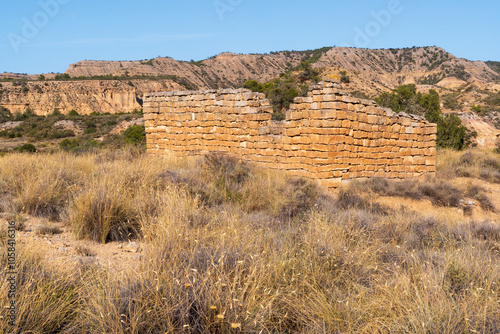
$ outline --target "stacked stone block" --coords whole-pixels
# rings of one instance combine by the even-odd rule
[[[226,152],[265,167],[287,170],[290,174],[316,179],[323,186],[336,187],[346,180],[371,177],[402,178],[415,177],[435,172],[436,138],[436,126],[420,117],[402,113],[396,114],[389,109],[379,108],[374,102],[355,98],[340,90],[336,84],[323,83],[311,87],[307,97],[297,97],[286,114],[286,121],[272,121],[272,107],[263,94],[243,89],[233,90],[214,90],[191,92],[180,91],[146,94],[144,106],[148,151],[154,154],[172,154],[178,156],[199,155],[215,151]]]

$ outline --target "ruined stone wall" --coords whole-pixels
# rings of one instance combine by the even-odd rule
[[[331,83],[323,83],[311,87],[307,97],[297,97],[286,114],[286,121],[272,121],[272,108],[268,99],[262,94],[243,89],[229,90],[186,92],[178,91],[146,94],[144,104],[148,152],[155,154],[170,154],[178,156],[197,155],[215,151],[227,152],[247,161],[251,161],[261,166],[286,170],[291,174],[315,179],[325,187],[337,187],[343,180],[372,177],[401,178],[415,177],[435,172],[436,138],[436,126],[417,116],[402,114],[396,114],[389,109],[380,108],[372,101],[358,99],[350,96]]]

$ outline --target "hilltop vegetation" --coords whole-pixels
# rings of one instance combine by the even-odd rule
[[[131,110],[139,107],[144,92],[164,90],[183,90],[233,88],[242,87],[247,80],[255,80],[264,85],[278,79],[282,81],[266,91],[278,90],[277,95],[283,95],[292,87],[300,96],[303,79],[296,77],[297,83],[285,82],[297,68],[307,63],[320,79],[330,73],[341,74],[346,91],[372,98],[406,83],[432,86],[446,103],[446,109],[469,111],[471,105],[480,105],[485,116],[493,123],[499,122],[498,106],[493,105],[489,95],[496,93],[493,86],[500,76],[496,62],[474,62],[457,58],[438,47],[417,47],[398,49],[379,49],[375,50],[337,47],[327,47],[314,50],[272,52],[268,54],[245,54],[224,53],[199,61],[177,61],[168,57],[161,57],[139,61],[84,61],[71,65],[65,73],[36,75],[2,74],[0,78],[0,105],[28,105],[38,113],[45,114],[57,108],[66,112],[84,103],[90,110],[98,113]],[[282,101],[275,104],[278,110],[285,105],[294,91],[290,91]],[[111,98],[122,93],[123,99]],[[115,94],[106,94],[109,88]],[[127,98],[134,95],[137,101]]]
[[[244,83],[243,87],[251,90],[255,92],[263,92],[270,101],[273,107],[273,120],[283,120],[284,116],[283,111],[289,108],[295,97],[300,96],[306,96],[309,88],[308,82],[317,82],[320,80],[318,76],[319,72],[311,67],[311,65],[308,61],[304,61],[296,68],[286,73],[279,78],[273,80],[262,84],[254,80],[249,80]],[[293,71],[297,71],[300,73],[293,76]]]
[[[142,118],[142,112],[138,110],[134,113],[126,114],[103,114],[79,115],[77,111],[73,110],[67,115],[61,114],[57,109],[47,116],[39,116],[34,114],[32,110],[28,108],[22,113],[11,114],[7,108],[0,108],[0,126],[6,122],[12,122],[11,126],[0,131],[0,152],[9,152],[8,146],[19,145],[12,149],[18,149],[28,144],[32,146],[37,150],[48,151],[57,151],[59,148],[75,152],[80,152],[98,149],[106,147],[113,148],[119,148],[131,143],[144,146],[145,142],[144,126],[134,125],[117,133],[111,133],[114,128],[125,122],[133,122]]]
[[[379,95],[375,100],[381,106],[390,108],[397,113],[404,112],[411,114],[422,115],[430,122],[437,124],[437,137],[436,146],[443,148],[451,148],[460,150],[471,145],[471,139],[476,135],[466,129],[463,125],[459,117],[454,114],[443,115],[441,111],[439,94],[436,91],[431,89],[428,94],[421,94],[413,83],[408,85],[402,85],[398,87],[391,93],[385,92]]]
[[[486,64],[494,70],[499,73],[500,73],[500,61],[487,61]]]

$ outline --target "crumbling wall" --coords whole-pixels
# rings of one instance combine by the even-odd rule
[[[406,114],[396,114],[389,109],[380,108],[372,101],[358,99],[350,96],[331,83],[323,83],[311,87],[307,97],[297,97],[286,114],[286,121],[272,121],[272,107],[263,94],[252,92],[247,89],[186,92],[181,91],[146,94],[144,104],[148,152],[155,154],[170,154],[178,156],[197,155],[215,151],[226,152],[262,166],[285,170],[291,174],[315,179],[325,187],[337,187],[343,180],[372,177],[401,178],[415,177],[435,172],[436,138],[436,126],[420,117]]]

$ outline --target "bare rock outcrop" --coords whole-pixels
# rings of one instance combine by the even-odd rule
[[[57,109],[64,114],[75,109],[79,114],[89,114],[93,112],[104,113],[132,112],[133,110],[142,108],[142,96],[144,92],[179,89],[180,85],[169,81],[133,80],[129,82],[113,80],[83,80],[79,81],[29,81],[22,85],[10,82],[2,83],[0,98],[0,105],[9,109],[12,113],[23,112],[29,107],[38,115],[46,115]]]

